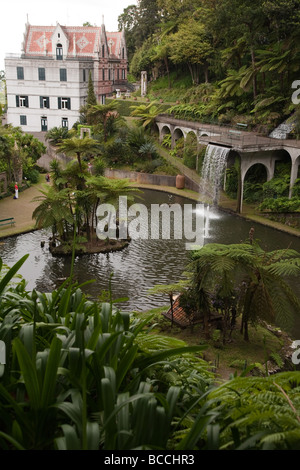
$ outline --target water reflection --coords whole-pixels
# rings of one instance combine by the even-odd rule
[[[98,297],[103,290],[108,290],[111,274],[114,273],[111,282],[113,298],[129,297],[128,301],[121,304],[123,309],[129,311],[144,311],[150,308],[168,304],[168,299],[163,295],[148,296],[148,289],[157,284],[177,283],[189,259],[189,252],[185,246],[186,240],[149,240],[133,240],[123,251],[107,254],[94,254],[77,257],[75,261],[74,272],[76,279],[80,282],[95,280],[92,284],[85,286],[84,290],[94,299]],[[70,270],[70,258],[52,257],[48,249],[49,231],[43,230],[1,240],[0,254],[4,262],[11,265],[27,253],[31,254],[19,272],[28,280],[28,290],[35,288],[43,292],[49,291],[59,285],[59,280],[68,277]],[[263,248],[267,250],[291,247],[300,252],[300,239],[242,218],[222,212],[214,208],[198,208],[203,211],[203,225],[204,229],[202,243],[236,243],[245,241],[248,237],[250,228],[255,227],[254,238],[259,239]],[[177,196],[170,198],[168,194],[159,191],[145,190],[142,203],[146,205],[168,203],[191,204],[190,200]],[[300,332],[300,320],[296,319],[296,330]],[[46,241],[45,246],[41,248],[41,241]]]

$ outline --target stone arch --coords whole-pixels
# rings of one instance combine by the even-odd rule
[[[239,201],[238,208],[239,208],[238,212],[242,212],[243,201],[244,195],[244,190],[245,178],[250,169],[254,167],[256,165],[261,165],[265,168],[266,174],[266,181],[268,181],[273,177],[274,171],[275,161],[273,161],[273,164],[267,164],[269,163],[258,158],[254,159],[253,158],[251,162],[245,162],[242,158],[241,161],[240,182]]]
[[[169,134],[172,135],[171,125],[167,124],[156,122],[157,128],[158,126],[159,134],[159,140],[160,144],[162,144],[164,137]]]
[[[172,134],[172,147],[173,149],[176,145],[176,143],[180,138],[184,138],[185,140],[185,134],[180,127],[175,127]]]
[[[191,130],[187,132],[185,136],[185,144],[187,145],[192,144],[196,144],[196,146],[198,142],[197,133],[193,130]]]
[[[189,129],[186,133],[186,139],[188,138],[197,139],[197,131],[196,131],[193,129]]]

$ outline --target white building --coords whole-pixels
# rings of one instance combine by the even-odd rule
[[[86,103],[88,88],[89,73],[91,72],[96,96],[99,103],[104,103],[107,96],[117,89],[126,90],[127,78],[127,53],[124,32],[107,33],[103,21],[101,26],[69,27],[58,24],[54,26],[33,26],[27,23],[23,42],[21,55],[8,54],[5,59],[5,64],[7,91],[7,123],[21,127],[24,132],[35,132],[46,131],[54,127],[66,127],[71,128],[75,122],[79,120],[79,108]]]

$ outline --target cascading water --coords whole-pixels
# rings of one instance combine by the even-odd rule
[[[207,147],[204,159],[202,168],[203,192],[211,195],[213,199],[213,203],[217,204],[219,195],[219,191],[222,184],[223,179],[226,166],[228,153],[230,152],[230,148],[223,147],[215,145],[209,144]]]

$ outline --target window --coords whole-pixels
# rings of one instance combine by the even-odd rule
[[[102,69],[102,80],[105,81],[105,69]]]
[[[29,105],[28,96],[21,96],[17,95],[16,98],[16,106],[19,107],[27,107],[28,109]]]
[[[127,78],[125,76],[125,69],[122,69],[122,79],[123,79]]]
[[[124,46],[122,49],[122,59],[124,59],[125,55]]]
[[[71,109],[71,100],[72,99],[63,97],[65,98],[58,97],[58,109]]]
[[[40,96],[40,108],[50,108],[50,102],[49,97],[44,97]]]
[[[24,80],[24,68],[22,67],[17,67],[17,79],[22,80]]]
[[[58,60],[62,60],[63,58],[63,49],[61,44],[57,44],[56,49],[56,59]]]
[[[62,128],[64,128],[68,129],[68,118],[62,118]]]
[[[46,132],[48,129],[47,121],[47,117],[43,116],[42,118],[41,116],[41,130],[42,132]]]
[[[83,69],[83,82],[86,82],[86,71],[87,70]]]
[[[27,116],[25,115],[20,115],[20,125],[26,126],[27,124]]]
[[[63,68],[65,69],[60,69],[60,81],[67,81],[67,69]]]
[[[45,68],[38,68],[38,79],[41,81],[45,81],[46,79],[45,72]]]
[[[102,56],[104,59],[105,55],[105,47],[106,46],[102,45]]]

